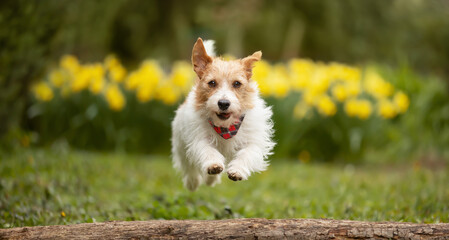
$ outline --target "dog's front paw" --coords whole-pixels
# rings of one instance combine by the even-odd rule
[[[227,170],[228,177],[230,180],[237,181],[247,180],[251,173],[249,169],[244,166],[241,165],[240,166],[238,161],[233,161],[228,165]]]
[[[207,169],[207,173],[210,175],[215,175],[221,173],[223,171],[223,167],[218,164],[214,164],[210,166]]]
[[[228,171],[227,174],[228,174],[228,178],[234,181],[239,181],[243,180],[243,179],[242,175],[237,172]]]

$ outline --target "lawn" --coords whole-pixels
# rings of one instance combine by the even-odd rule
[[[116,153],[97,153],[58,149],[49,150],[39,149],[25,149],[13,154],[0,153],[0,228],[40,225],[67,224],[116,220],[250,218],[254,217],[267,218],[324,218],[375,221],[399,221],[432,223],[441,222],[449,222],[449,171],[448,167],[430,168],[418,164],[402,165],[356,165],[311,163],[305,164],[298,161],[273,160],[269,170],[261,174],[255,174],[246,182],[232,182],[223,176],[222,183],[213,188],[203,186],[196,192],[192,193],[184,189],[179,175],[174,172],[169,158],[165,156],[135,155]]]

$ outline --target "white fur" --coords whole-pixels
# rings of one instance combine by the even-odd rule
[[[216,56],[215,47],[215,41],[213,40],[204,40],[203,43],[204,46],[207,54],[212,57],[215,57]]]
[[[272,154],[272,150],[275,144],[272,140],[273,128],[271,107],[267,107],[264,101],[259,96],[257,84],[251,80],[251,87],[257,92],[251,100],[254,107],[243,113],[240,112],[240,105],[237,98],[228,86],[224,86],[213,95],[206,104],[205,109],[195,110],[195,86],[187,97],[186,102],[179,107],[172,123],[172,150],[174,167],[182,173],[185,187],[192,191],[196,190],[199,185],[203,183],[212,186],[220,181],[221,174],[209,175],[206,169],[215,164],[221,166],[228,175],[236,174],[245,180],[254,172],[265,171],[268,165],[267,157]],[[226,140],[215,132],[208,122],[213,109],[217,108],[216,103],[221,97],[231,101],[230,112],[237,112],[246,115],[236,136]],[[229,125],[228,122],[220,120],[216,117],[211,119],[217,126],[221,124]]]

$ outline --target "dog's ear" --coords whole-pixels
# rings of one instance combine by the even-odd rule
[[[255,62],[260,60],[262,56],[262,52],[260,51],[258,51],[245,58],[241,59],[241,62],[245,70],[246,75],[248,80],[251,79],[252,75],[252,71]]]
[[[192,63],[194,67],[194,70],[200,79],[202,78],[208,65],[209,64],[213,61],[211,57],[207,55],[207,53],[202,40],[201,38],[198,38],[195,44],[194,45],[192,52]]]

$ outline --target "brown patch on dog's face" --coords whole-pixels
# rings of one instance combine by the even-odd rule
[[[208,84],[211,81],[207,81],[203,79],[198,79],[196,83],[196,90],[195,94],[196,98],[196,103],[195,105],[197,110],[203,108],[208,99],[217,91],[217,87],[213,87]]]
[[[229,87],[234,93],[238,100],[241,106],[241,109],[244,110],[250,109],[254,107],[252,100],[253,95],[256,91],[249,83],[251,82],[250,78],[247,78],[246,69],[246,67],[240,63],[240,59],[236,61],[241,65],[241,71],[240,69],[239,75],[235,76],[232,77],[227,80],[227,83]],[[245,77],[240,77],[243,75]]]

